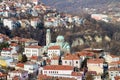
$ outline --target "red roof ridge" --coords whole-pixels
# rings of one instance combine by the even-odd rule
[[[47,49],[60,49],[60,46],[51,46]]]
[[[42,68],[45,70],[73,70],[74,67],[66,65],[49,65]]]

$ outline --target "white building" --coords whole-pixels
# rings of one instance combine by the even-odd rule
[[[104,60],[102,59],[88,59],[87,62],[88,71],[96,71],[97,73],[98,74],[102,74],[103,72],[103,64]]]
[[[50,59],[54,56],[60,56],[60,46],[52,46],[48,48],[48,55]]]
[[[16,43],[11,43],[10,46],[11,49],[12,47],[12,50],[17,51],[19,50],[19,45]]]
[[[31,58],[33,56],[40,56],[42,51],[42,50],[41,46],[29,46],[25,47],[25,50],[23,54],[24,54],[29,58]]]
[[[50,65],[59,65],[59,59],[61,59],[57,56],[56,56],[52,58],[51,61]]]
[[[43,74],[43,75],[52,76],[60,76],[58,77],[62,76],[60,77],[65,76],[67,75],[70,76],[73,71],[74,68],[72,66],[62,65],[49,65],[44,67],[43,68],[43,72],[42,70]]]
[[[76,55],[68,54],[66,54],[65,57],[62,58],[62,65],[66,65],[73,66],[79,68],[81,67],[81,62],[82,62],[80,58]]]
[[[3,25],[6,26],[11,30],[13,29],[13,21],[10,19],[4,19],[3,21]]]
[[[5,57],[9,57],[13,58],[14,56],[13,55],[17,53],[16,51],[11,48],[3,48],[1,52],[1,56]]]
[[[8,57],[4,57],[0,56],[0,65],[3,66],[8,67],[9,66],[12,61],[13,63],[13,58]]]
[[[108,72],[109,74],[109,79],[114,80],[115,80],[116,75],[117,76],[120,76],[120,68],[115,67],[111,67]]]
[[[36,74],[38,70],[38,64],[37,64],[33,62],[28,62],[24,64],[24,70],[27,71],[29,72],[27,73],[32,73]]]
[[[36,29],[36,28],[38,25],[39,23],[40,25],[40,20],[37,18],[33,19],[31,21],[31,26]]]
[[[28,72],[23,70],[16,70],[14,71],[8,72],[7,80],[13,80],[16,76],[19,77],[20,80],[27,80],[28,78]]]
[[[32,0],[32,2],[36,5],[40,4],[39,3],[39,0]]]

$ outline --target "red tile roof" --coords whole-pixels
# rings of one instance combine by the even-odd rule
[[[13,49],[11,48],[4,48],[1,50],[7,51],[11,51]]]
[[[78,72],[72,72],[71,76],[82,76],[82,74]]]
[[[38,56],[33,56],[32,55],[31,60],[38,60]]]
[[[80,60],[80,59],[77,55],[73,54],[67,54],[69,55],[64,55],[66,56],[62,59],[65,60]]]
[[[18,46],[18,44],[16,43],[11,43],[10,46]]]
[[[87,56],[91,57],[95,55],[93,54],[95,53],[86,51],[82,51],[80,52],[76,52],[76,55],[81,56]]]
[[[52,46],[47,49],[52,50],[54,49],[57,50],[61,49],[60,48],[60,46]]]
[[[41,46],[28,46],[25,48],[41,48]]]
[[[28,73],[28,71],[23,70],[19,69],[17,70],[15,70],[9,73]]]
[[[88,58],[87,63],[98,64],[103,63],[105,61],[102,59],[89,59]]]
[[[38,74],[38,80],[50,79],[52,79],[52,77],[50,76],[40,74],[39,76]]]
[[[24,64],[22,63],[17,63],[16,65],[17,67],[21,67],[24,68]]]
[[[52,60],[59,60],[59,58],[60,57],[56,56],[51,59]]]
[[[117,58],[118,57],[119,59],[119,56],[113,55],[109,55],[113,58]]]
[[[110,67],[109,71],[120,71],[120,68],[114,67]]]
[[[4,73],[0,72],[0,77],[7,77],[7,74],[2,74]]]
[[[65,65],[49,65],[42,68],[45,70],[73,70],[74,67]]]
[[[114,76],[115,80],[120,80],[120,76],[115,76],[115,78]]]

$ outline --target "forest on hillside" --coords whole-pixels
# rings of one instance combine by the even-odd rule
[[[117,3],[120,3],[120,0],[41,0],[44,4],[45,2],[45,4],[57,9],[58,10],[62,12],[75,13],[75,12],[78,13],[82,12],[82,9],[85,8],[89,8],[102,9],[103,8],[104,9],[108,7],[109,6],[113,5]]]
[[[83,40],[86,42],[82,45],[78,45],[71,48],[72,52],[77,51],[79,51],[85,48],[91,47],[96,48],[101,48],[106,50],[104,51],[109,51],[113,53],[114,54],[119,55],[120,51],[120,42],[119,44],[120,38],[120,27],[118,22],[118,24],[114,24],[110,23],[100,22],[100,21],[98,22],[93,19],[90,18],[90,15],[85,15],[84,18],[86,19],[85,23],[79,26],[74,25],[74,27],[70,29],[64,27],[50,28],[51,29],[52,41],[53,42],[57,41],[56,40],[56,37],[59,35],[64,35],[66,41],[68,41],[71,46],[73,42],[73,40],[74,40],[79,37],[83,38]],[[48,29],[44,27],[44,23],[43,25],[40,25],[35,29],[32,27],[31,26],[27,28],[17,28],[12,30],[12,31],[7,28],[8,27],[3,27],[1,23],[0,28],[0,33],[8,35],[11,38],[17,36],[25,38],[32,38],[39,41],[39,45],[43,46],[44,44],[45,46],[46,34],[46,29]],[[93,37],[97,35],[98,36],[104,37],[102,36],[108,35],[106,36],[110,37],[111,41],[107,41],[103,39],[102,42],[95,42],[95,40],[93,39],[90,41],[84,39],[84,35],[85,36],[89,36]],[[57,28],[57,32],[56,30]]]

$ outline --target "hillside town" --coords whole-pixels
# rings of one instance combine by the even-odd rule
[[[101,48],[97,48],[89,47],[84,49],[80,51],[74,51],[74,53],[71,49],[71,45],[65,40],[65,36],[63,35],[57,35],[55,42],[52,42],[51,28],[56,28],[55,31],[59,30],[55,27],[62,27],[69,28],[67,29],[73,28],[74,25],[78,26],[83,24],[86,20],[83,17],[75,16],[65,13],[60,13],[55,9],[54,9],[49,6],[47,6],[38,0],[33,0],[24,2],[24,0],[13,1],[11,0],[2,0],[4,1],[0,3],[0,22],[3,26],[8,28],[9,30],[13,30],[17,28],[24,28],[31,27],[35,28],[35,29],[39,27],[43,24],[46,29],[46,34],[45,38],[46,40],[46,44],[44,45],[39,45],[39,41],[36,40],[31,38],[25,38],[17,36],[12,37],[12,38],[6,35],[1,33],[0,36],[0,80],[119,80],[120,78],[120,56],[113,55],[110,51],[105,51],[105,50]],[[91,14],[91,18],[98,20],[103,21],[107,23],[111,22],[111,20],[107,15],[103,14]],[[119,21],[119,19],[116,20]]]

